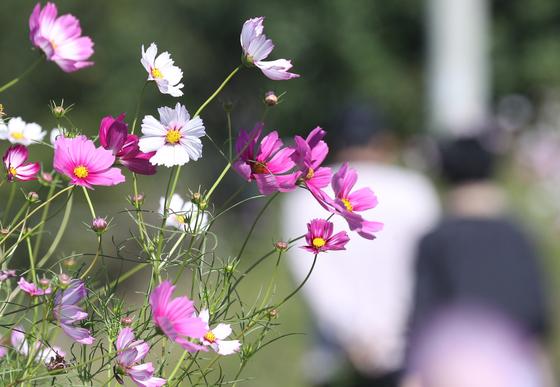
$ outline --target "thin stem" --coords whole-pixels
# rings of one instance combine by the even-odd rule
[[[188,351],[184,351],[182,355],[174,368],[172,372],[169,376],[167,380],[168,384],[172,386],[171,382],[176,374],[180,368],[181,365],[185,359],[188,353]]]
[[[13,86],[21,80],[23,79],[29,74],[36,68],[38,64],[42,62],[44,58],[44,56],[40,56],[37,60],[28,67],[22,74],[8,82],[0,87],[0,93],[4,92],[4,91]]]
[[[42,213],[41,218],[41,222],[43,223],[39,229],[38,231],[33,250],[38,253],[40,247],[43,235],[44,222],[46,221],[50,207],[50,202],[49,205],[45,206]],[[58,175],[52,182],[47,195],[47,201],[53,195],[56,188],[57,183],[58,179]]]
[[[278,308],[285,303],[296,294],[298,293],[300,289],[304,286],[310,277],[314,269],[317,260],[318,254],[315,254],[313,262],[311,267],[308,273],[302,282],[296,289],[283,299],[280,303],[276,305],[276,308]]]
[[[70,215],[72,210],[73,200],[73,191],[70,191],[68,195],[68,200],[66,204],[64,215],[57,233],[55,237],[48,250],[38,263],[38,267],[42,267],[42,266],[50,257],[54,252],[58,246],[63,236],[69,221]]]
[[[259,220],[272,202],[278,195],[278,191],[275,194],[271,196],[263,207],[259,212],[256,217],[246,237],[238,254],[237,253],[237,258],[240,259],[252,234]]]
[[[219,184],[223,179],[224,178],[231,167],[231,162],[229,162],[224,168],[218,178],[210,189],[206,195],[205,200],[208,202],[212,194]]]
[[[16,184],[12,183],[10,186],[10,191],[7,204],[5,208],[4,209],[3,223],[5,224],[7,222],[10,210],[15,196],[16,188]]]
[[[98,236],[98,244],[96,254],[89,266],[80,277],[80,279],[84,279],[89,273],[93,268],[97,262],[100,256],[102,241],[102,240],[101,236]]]
[[[32,246],[31,245],[30,237],[26,237],[26,243],[28,251],[29,259],[30,269],[32,276],[33,282],[35,282],[36,278],[35,264]]]
[[[92,203],[88,192],[86,187],[82,186],[83,191],[91,213],[93,219],[97,218],[96,217],[95,211]]]
[[[143,86],[137,102],[134,119],[132,125],[131,130],[131,134],[134,134],[141,106],[141,105],[146,88],[148,84],[148,81],[146,81]]]
[[[240,65],[231,72],[228,76],[210,97],[200,106],[196,112],[195,111],[194,117],[198,116],[206,107],[223,89],[227,84],[233,77],[242,67],[241,65]]]

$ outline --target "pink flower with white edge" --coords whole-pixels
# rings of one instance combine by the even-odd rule
[[[149,352],[150,346],[142,340],[136,340],[132,329],[127,327],[121,330],[116,340],[117,358],[117,365],[115,372],[117,379],[121,385],[120,375],[128,375],[137,386],[146,387],[158,387],[165,384],[167,380],[153,376],[154,368],[151,362],[139,364]]]
[[[167,167],[186,164],[191,160],[196,161],[202,156],[202,143],[200,138],[205,136],[205,128],[202,120],[199,116],[191,118],[185,106],[177,103],[174,109],[167,107],[162,107],[158,109],[160,120],[150,115],[144,117],[142,124],[142,132],[144,136],[139,141],[139,146],[141,151],[146,153],[156,152],[150,159],[150,163],[154,165],[163,165]]]
[[[21,144],[27,146],[42,141],[46,134],[46,131],[42,131],[42,127],[35,123],[27,123],[20,117],[14,117],[7,122],[7,124],[0,121],[0,139],[7,140],[14,144]]]
[[[305,237],[307,245],[301,247],[315,254],[332,250],[345,250],[345,246],[349,240],[347,233],[343,230],[333,235],[333,223],[323,219],[314,219],[307,224],[308,231]]]
[[[35,356],[34,361],[38,362],[41,361],[47,364],[58,355],[59,356],[65,356],[65,352],[60,347],[54,346],[49,346],[37,340],[34,345],[36,350],[34,350]],[[21,326],[16,326],[12,329],[11,338],[11,345],[16,352],[28,357],[30,351],[30,346],[25,336],[25,332]]]
[[[316,127],[305,139],[300,136],[296,135],[294,139],[295,143],[292,159],[299,170],[298,181],[302,182],[309,190],[318,190],[328,186],[332,177],[331,169],[327,167],[321,167],[328,153],[329,149],[327,145],[322,139],[326,133],[322,128]]]
[[[79,343],[89,345],[93,343],[94,339],[88,329],[82,328],[76,325],[87,318],[89,314],[77,305],[87,295],[87,291],[83,282],[77,279],[72,279],[67,288],[58,290],[55,296],[53,312],[54,317],[59,323],[64,332],[75,341]]]
[[[36,286],[34,283],[31,283],[27,281],[22,277],[18,280],[18,285],[21,290],[25,292],[34,297],[37,296],[47,295],[52,293],[52,290],[50,286],[44,289]]]
[[[100,143],[104,148],[112,151],[118,162],[127,168],[132,172],[145,175],[152,175],[156,173],[156,167],[148,161],[156,152],[147,153],[141,152],[138,145],[139,139],[136,135],[128,133],[128,125],[124,122],[125,114],[123,113],[116,118],[109,116],[104,117],[101,122],[99,130],[99,137]]]
[[[71,184],[82,186],[92,189],[94,185],[110,186],[119,184],[125,181],[125,177],[122,174],[119,168],[113,167],[115,161],[115,157],[110,150],[103,149],[102,147],[96,148],[93,142],[82,135],[74,138],[68,138],[61,136],[56,139],[54,154],[54,160],[53,164],[56,171],[69,177]]]
[[[3,157],[3,161],[7,174],[7,180],[11,182],[16,181],[14,180],[25,181],[36,180],[40,167],[39,163],[35,162],[31,163],[26,163],[29,153],[27,148],[22,145],[15,145],[8,148]]]
[[[180,83],[183,75],[182,70],[178,67],[174,65],[174,62],[168,52],[164,52],[157,56],[157,46],[155,43],[151,43],[147,50],[144,50],[144,46],[142,44],[142,57],[141,62],[148,73],[147,81],[155,81],[157,86],[161,93],[170,95],[174,97],[179,97],[183,95],[182,88],[184,87],[183,83]]]
[[[263,127],[263,123],[258,123],[250,133],[241,130],[236,142],[237,159],[232,166],[240,175],[248,181],[256,181],[259,190],[262,194],[267,195],[278,191],[283,192],[289,192],[296,188],[295,184],[298,177],[297,173],[287,173],[294,167],[294,163],[291,158],[294,150],[283,146],[283,142],[279,138],[278,133],[274,131],[265,136],[257,146],[257,142],[261,134]]]
[[[238,340],[224,340],[233,333],[230,324],[219,323],[214,329],[210,329],[209,325],[209,311],[205,309],[200,312],[199,317],[205,322],[207,331],[204,335],[201,340],[203,344],[210,347],[219,354],[224,355],[229,355],[239,351],[241,344]]]
[[[186,350],[190,352],[200,351],[198,350],[207,351],[206,347],[190,340],[197,339],[204,336],[207,333],[206,324],[202,319],[196,316],[195,312],[194,303],[186,296],[179,297],[169,300],[175,288],[170,281],[166,280],[156,287],[150,295],[150,304],[152,311],[152,317],[155,325],[171,340],[179,344]]]
[[[292,67],[291,61],[284,59],[280,59],[272,61],[264,61],[274,48],[274,43],[263,34],[263,25],[264,17],[258,17],[247,20],[244,24],[241,33],[240,40],[244,55],[244,60],[247,65],[253,65],[259,68],[265,76],[272,80],[286,80],[299,77],[300,75],[288,72]]]
[[[64,72],[73,72],[93,65],[93,62],[87,60],[93,55],[93,43],[90,37],[86,36],[81,36],[82,32],[79,20],[71,14],[67,14],[57,17],[57,8],[55,4],[48,2],[43,9],[40,3],[36,5],[29,19],[30,35],[30,39],[34,46],[42,50],[46,56],[47,60],[55,62]]]

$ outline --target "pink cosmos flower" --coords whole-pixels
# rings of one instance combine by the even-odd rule
[[[145,175],[152,175],[156,173],[156,167],[149,162],[150,158],[155,155],[155,152],[145,153],[140,151],[138,143],[139,139],[136,135],[128,134],[128,126],[124,121],[125,115],[124,113],[115,118],[111,116],[104,117],[101,122],[99,130],[99,136],[100,144],[106,149],[111,150],[118,161],[132,172]]]
[[[344,231],[339,232],[333,235],[333,223],[323,219],[314,219],[307,224],[308,232],[305,237],[307,245],[301,247],[316,254],[324,252],[331,250],[345,250],[345,246],[349,240],[348,234]]]
[[[30,39],[34,46],[42,50],[46,56],[47,60],[55,62],[65,72],[73,72],[86,67],[92,66],[94,63],[88,60],[94,52],[92,39],[87,36],[81,36],[82,33],[79,20],[71,14],[67,14],[57,17],[57,8],[55,4],[48,2],[42,10],[41,4],[37,3],[29,19],[30,35]]]
[[[55,319],[59,322],[61,327],[65,333],[78,343],[90,345],[95,341],[91,335],[89,330],[74,325],[89,317],[87,313],[77,305],[88,293],[83,282],[77,279],[72,279],[66,289],[60,290],[55,294],[53,313]]]
[[[70,178],[71,184],[76,185],[84,186],[91,189],[93,185],[101,185],[108,186],[120,184],[126,180],[118,168],[112,167],[115,161],[115,157],[110,150],[95,147],[94,143],[86,137],[82,135],[75,138],[58,137],[55,143],[54,158],[54,169],[58,172],[64,174]]]
[[[193,301],[189,300],[186,296],[179,297],[169,300],[175,288],[170,281],[164,281],[154,289],[150,295],[150,302],[154,323],[169,339],[176,342],[186,350],[192,352],[200,350],[206,351],[206,348],[189,340],[189,338],[199,338],[204,336],[207,332],[205,321],[196,316]]]
[[[9,270],[0,270],[0,282],[2,282],[10,278],[16,277],[16,271],[11,269],[7,269]]]
[[[230,325],[221,323],[211,330],[209,327],[209,311],[205,309],[201,311],[199,316],[205,323],[207,332],[202,338],[202,343],[207,346],[211,347],[214,351],[222,355],[229,355],[239,351],[241,345],[239,340],[223,340],[232,334],[232,330]]]
[[[297,135],[294,138],[295,144],[292,159],[299,169],[298,180],[311,190],[318,190],[329,185],[332,176],[331,169],[327,167],[321,167],[328,153],[329,149],[327,145],[322,139],[326,133],[322,128],[316,127],[305,139]]]
[[[116,375],[120,375],[117,378],[118,381],[121,375],[128,375],[137,386],[146,387],[158,387],[165,384],[167,380],[153,376],[154,368],[151,362],[139,364],[146,356],[150,348],[148,344],[142,340],[136,340],[132,329],[127,327],[121,330],[116,340],[117,358],[118,365],[115,369]]]
[[[15,145],[8,148],[3,157],[3,161],[7,174],[7,179],[11,182],[15,180],[23,181],[36,180],[40,167],[39,163],[36,162],[32,163],[26,163],[29,153],[27,148],[23,145]]]
[[[253,130],[248,134],[242,130],[239,135],[236,144],[236,150],[238,154],[237,161],[234,162],[233,167],[240,175],[248,181],[256,181],[259,190],[262,194],[267,195],[277,191],[284,192],[289,192],[296,188],[296,182],[298,175],[294,173],[286,173],[293,168],[294,164],[291,158],[294,150],[290,148],[284,147],[276,131],[270,133],[262,139],[258,146],[257,143],[263,128],[263,123],[258,123]]]
[[[299,77],[300,75],[288,72],[292,67],[291,60],[281,59],[270,61],[264,61],[274,48],[274,43],[263,34],[263,25],[264,17],[258,17],[247,20],[244,24],[241,33],[240,40],[244,55],[245,62],[249,65],[253,65],[259,68],[265,76],[272,80],[286,80]]]
[[[52,290],[50,286],[45,289],[38,287],[33,283],[27,282],[22,276],[18,282],[18,285],[21,290],[27,293],[32,296],[39,296],[51,294]]]
[[[38,362],[41,361],[48,365],[52,358],[56,358],[56,356],[65,356],[65,352],[60,347],[54,346],[49,346],[40,341],[36,341],[34,345],[35,349],[34,350],[35,356],[34,361]],[[30,352],[30,346],[25,336],[25,332],[21,326],[16,326],[12,329],[11,338],[11,343],[14,350],[19,353],[25,356],[28,356]]]

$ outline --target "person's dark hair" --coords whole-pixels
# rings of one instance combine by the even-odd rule
[[[494,154],[488,149],[484,145],[480,138],[472,137],[466,137],[457,139],[445,141],[440,144],[440,165],[442,178],[447,182],[451,184],[457,184],[474,181],[485,180],[492,177],[494,170]]]

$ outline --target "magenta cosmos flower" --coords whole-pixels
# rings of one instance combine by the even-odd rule
[[[300,136],[296,135],[294,138],[295,144],[292,159],[296,165],[299,171],[297,180],[301,182],[312,191],[316,191],[329,185],[332,176],[331,169],[327,167],[321,167],[328,153],[329,149],[327,145],[322,139],[327,133],[318,126],[304,139]]]
[[[107,150],[100,147],[97,149],[92,141],[82,135],[75,138],[67,138],[59,135],[55,143],[54,158],[54,169],[58,172],[64,174],[70,178],[71,184],[83,186],[92,189],[94,185],[110,186],[119,184],[125,181],[125,178],[117,167],[112,167],[115,161],[115,157],[110,150]]]
[[[24,181],[35,180],[40,169],[39,163],[36,162],[32,163],[26,163],[29,153],[27,148],[22,145],[15,145],[8,148],[3,157],[3,161],[7,174],[7,180],[11,182],[15,180]]]
[[[274,43],[263,34],[263,25],[264,17],[258,17],[247,20],[243,26],[240,38],[241,45],[243,50],[245,63],[249,65],[253,65],[259,68],[265,76],[272,80],[286,80],[299,77],[300,75],[288,72],[292,67],[291,60],[281,59],[270,61],[264,61],[274,48]]]
[[[87,291],[83,282],[77,279],[72,279],[67,288],[57,291],[54,302],[53,315],[58,322],[65,333],[78,343],[90,345],[95,341],[91,335],[89,330],[75,325],[88,317],[87,313],[77,305],[87,295]]]
[[[33,283],[26,281],[22,276],[18,282],[18,287],[23,291],[34,297],[39,296],[51,294],[52,290],[50,286],[49,286],[45,289],[38,287]]]
[[[287,192],[294,190],[296,187],[295,183],[298,177],[296,173],[287,173],[294,167],[294,163],[291,158],[294,150],[290,148],[284,147],[276,131],[272,132],[263,138],[258,146],[257,143],[263,128],[263,123],[258,123],[253,130],[249,134],[242,130],[239,135],[236,144],[236,150],[238,154],[237,161],[234,162],[233,167],[240,175],[248,181],[256,181],[259,191],[266,196],[276,191]]]
[[[116,341],[116,348],[118,352],[117,357],[117,367],[115,367],[115,376],[120,384],[124,384],[119,375],[128,375],[137,386],[146,387],[159,387],[166,383],[165,379],[154,377],[154,368],[151,362],[139,364],[145,357],[148,353],[150,348],[148,344],[142,340],[136,340],[133,332],[131,328],[125,328],[120,331]]]
[[[99,134],[100,144],[106,149],[111,150],[118,161],[132,172],[145,175],[152,175],[156,173],[156,167],[150,163],[149,159],[156,154],[155,152],[145,153],[140,151],[139,146],[139,138],[135,135],[128,133],[128,126],[124,121],[125,115],[124,113],[115,118],[111,116],[104,117],[100,123]]]
[[[94,63],[88,60],[94,52],[92,39],[87,36],[81,36],[82,33],[79,20],[71,14],[67,14],[57,17],[57,8],[55,4],[48,2],[42,10],[41,4],[37,3],[29,19],[30,35],[30,39],[34,46],[42,50],[46,56],[47,60],[55,62],[64,72],[73,72],[92,65]]]
[[[305,237],[307,244],[308,245],[301,247],[316,254],[332,250],[345,250],[345,246],[349,240],[348,234],[344,231],[339,232],[333,235],[333,223],[323,219],[314,219],[307,224],[308,231]]]
[[[203,337],[207,333],[206,324],[203,320],[196,316],[193,302],[186,296],[179,297],[169,300],[175,288],[170,281],[164,281],[154,289],[150,295],[150,303],[152,311],[153,320],[156,326],[171,340],[178,343],[186,350],[192,352],[207,349],[202,345],[197,344],[189,340]]]

